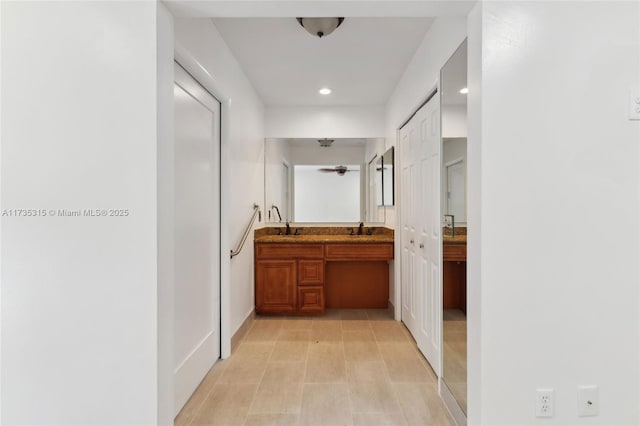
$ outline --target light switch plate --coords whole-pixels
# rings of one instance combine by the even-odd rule
[[[634,89],[630,89],[629,94],[629,120],[640,120],[640,89]]]
[[[594,385],[587,386],[578,386],[578,416],[582,417],[589,416],[597,416],[599,413],[599,404],[598,387]]]

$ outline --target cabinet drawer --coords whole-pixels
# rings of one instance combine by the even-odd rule
[[[444,243],[443,246],[443,261],[466,261],[466,244],[448,244]]]
[[[303,285],[324,285],[324,260],[299,260],[298,263],[298,284]]]
[[[303,313],[316,313],[320,314],[324,312],[324,288],[321,286],[302,286],[298,288],[298,312]]]
[[[365,260],[369,261],[380,260],[389,260],[394,258],[394,248],[393,243],[382,243],[378,244],[362,243],[355,243],[353,244],[327,244],[325,247],[325,256],[327,260]]]
[[[283,258],[290,259],[295,258],[300,259],[319,258],[323,258],[323,248],[322,244],[287,244],[275,243],[271,244],[267,243],[257,243],[255,246],[255,254],[257,258]]]

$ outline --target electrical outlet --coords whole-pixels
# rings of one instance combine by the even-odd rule
[[[536,417],[545,417],[543,418],[553,417],[554,411],[554,389],[536,389]]]
[[[599,413],[599,406],[598,387],[594,385],[588,386],[578,386],[578,416],[582,417],[589,416],[597,416]]]

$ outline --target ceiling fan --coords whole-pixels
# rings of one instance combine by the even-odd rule
[[[347,172],[354,171],[347,168],[347,166],[340,165],[333,168],[323,168],[317,169],[321,172],[329,173],[331,172],[335,172],[339,175],[342,176]]]

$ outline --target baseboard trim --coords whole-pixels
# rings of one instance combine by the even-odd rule
[[[235,351],[240,342],[245,336],[253,324],[256,315],[254,310],[252,310],[242,324],[234,334],[231,339],[231,354]]]
[[[453,396],[451,392],[444,381],[440,377],[440,395],[449,413],[458,426],[467,426],[467,418],[465,414],[462,410]]]

